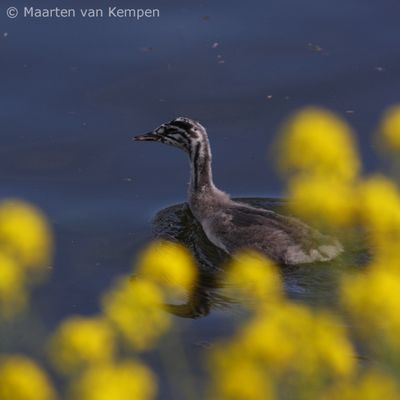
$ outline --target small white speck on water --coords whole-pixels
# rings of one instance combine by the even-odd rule
[[[273,96],[272,95],[268,95],[267,98],[269,100],[271,100]]]
[[[314,52],[322,52],[324,50],[320,45],[313,43],[310,42],[308,43],[307,44],[308,49]]]
[[[378,66],[377,65],[374,69],[379,72],[381,72],[385,71],[384,67]]]
[[[214,49],[218,47],[219,47],[219,43],[218,42],[214,42],[211,47]]]
[[[346,110],[345,113],[348,114],[353,114],[356,112],[353,110]]]
[[[224,64],[225,62],[225,61],[221,59],[221,60],[218,61],[218,64]]]
[[[3,35],[4,38],[8,37],[9,33],[8,32],[4,32]]]

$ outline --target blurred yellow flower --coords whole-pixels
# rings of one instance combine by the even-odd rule
[[[400,194],[393,182],[382,176],[374,176],[361,184],[359,188],[359,211],[362,223],[367,227],[372,246],[375,252],[375,258],[380,260],[381,263],[385,262],[388,267],[395,265],[396,269],[400,270],[400,249],[398,245],[400,238]]]
[[[347,226],[354,222],[354,218],[357,206],[353,186],[348,183],[332,177],[299,175],[291,178],[288,187],[290,200],[289,207],[295,214],[315,224],[324,224],[331,228]]]
[[[236,369],[240,372],[241,366],[247,371],[256,370],[255,380],[270,380],[276,388],[281,384],[288,385],[286,381],[290,375],[290,390],[297,391],[306,381],[318,387],[321,378],[337,379],[352,376],[356,369],[356,363],[352,346],[347,336],[347,332],[338,319],[328,313],[311,311],[307,306],[297,305],[287,301],[282,301],[277,305],[260,310],[255,315],[249,322],[245,324],[231,340],[215,348],[211,354],[211,363],[214,383],[220,390],[226,391],[241,382],[237,376],[235,382],[225,382],[224,379],[231,379],[230,374],[235,375]],[[265,387],[258,389],[254,383],[256,393],[266,390]],[[267,392],[272,393],[268,386]]]
[[[329,314],[320,312],[312,312],[308,307],[286,302],[259,314],[245,326],[238,339],[247,354],[252,354],[254,358],[263,360],[265,366],[275,373],[281,371],[296,371],[296,373],[311,376],[318,372],[326,371],[334,375],[344,376],[352,373],[355,367],[354,354],[351,344],[348,340],[345,329],[336,318]]]
[[[341,290],[341,294],[342,302],[345,308],[351,315],[353,324],[372,349],[379,352],[384,351],[389,347],[392,352],[397,350],[397,355],[400,344],[400,283],[399,274],[386,269],[384,265],[380,267],[374,266],[368,270],[368,272],[343,279]]]
[[[381,136],[386,146],[397,151],[400,150],[400,104],[388,108],[384,114],[381,124],[380,129]]]
[[[46,267],[49,261],[52,243],[50,229],[43,214],[36,208],[24,202],[17,200],[8,200],[0,203],[0,250],[5,251],[13,255],[20,264],[25,267],[34,269]]]
[[[332,389],[327,390],[325,394],[321,396],[321,400],[397,400],[400,398],[400,394],[398,386],[394,377],[388,376],[379,371],[368,371],[355,381],[341,382],[337,383]]]
[[[299,316],[296,316],[296,322],[286,319],[294,316],[293,310],[289,310],[287,305],[280,304],[279,308],[282,312],[278,314],[273,308],[269,313],[259,314],[252,320],[243,327],[236,340],[240,343],[244,353],[257,360],[261,360],[267,369],[273,368],[277,372],[282,372],[294,361],[297,355],[296,352],[297,346],[301,346],[298,335],[293,329],[297,329],[295,325]],[[300,307],[299,311],[303,311]],[[303,312],[307,315],[306,311]]]
[[[92,364],[102,363],[112,361],[114,354],[114,334],[112,329],[108,322],[103,318],[99,317],[88,318],[82,317],[72,317],[63,321],[54,334],[50,342],[50,353],[52,361],[59,371],[66,373],[72,373],[77,371],[80,367]]]
[[[160,336],[169,328],[170,322],[170,316],[162,309],[163,301],[163,296],[158,286],[151,282],[137,279],[121,278],[116,283],[112,289],[104,295],[102,302],[105,315],[116,327],[126,340],[137,350],[145,350],[153,347]]]
[[[295,114],[286,124],[283,129],[281,141],[281,166],[285,172],[298,172],[316,175],[331,176],[337,177],[344,181],[351,181],[356,177],[360,169],[360,165],[351,129],[346,122],[327,110],[314,107],[308,107]]]
[[[235,399],[304,398],[319,398],[315,395],[323,388],[326,382],[334,382],[352,378],[355,374],[357,365],[354,352],[346,331],[340,320],[327,312],[313,311],[307,306],[294,304],[290,301],[283,301],[278,304],[258,310],[252,319],[241,327],[235,336],[214,348],[210,356],[214,391],[217,399]]]
[[[373,176],[361,184],[359,188],[360,198],[359,204],[361,213],[364,223],[368,224],[371,228],[379,230],[382,233],[400,225],[400,194],[395,184],[387,178],[382,176]]]
[[[261,367],[243,356],[241,358],[234,361],[232,359],[222,367],[215,369],[213,376],[213,394],[211,398],[222,400],[267,400],[275,398],[272,385],[269,377]]]
[[[129,361],[125,361],[117,364],[109,364],[90,367],[72,384],[70,396],[72,400],[146,400],[154,399],[156,394],[156,384],[154,376],[149,369],[137,362]]]
[[[356,369],[356,356],[349,338],[348,333],[341,320],[330,313],[326,312],[318,312],[314,317],[314,329],[311,335],[311,340],[314,342],[312,346],[319,355],[320,362],[322,367],[326,367],[335,374],[339,376],[347,376],[352,374]]]
[[[261,305],[279,300],[283,297],[283,285],[278,271],[274,264],[262,255],[254,251],[242,251],[234,255],[233,259],[227,267],[224,282],[228,288],[235,291],[234,298],[238,299],[255,301],[257,306],[261,301]]]
[[[157,284],[160,288],[173,289],[171,290],[184,288],[186,290],[192,289],[197,276],[197,269],[193,258],[190,252],[184,247],[177,243],[166,241],[157,241],[150,244],[140,255],[137,264],[137,271],[141,277]]]
[[[22,270],[11,258],[0,252],[0,318],[8,319],[14,316],[23,310],[26,306],[28,293],[24,284],[25,278]]]
[[[12,355],[14,356],[0,356],[0,400],[51,400],[56,398],[55,392],[45,372],[41,370],[37,364],[25,356]]]

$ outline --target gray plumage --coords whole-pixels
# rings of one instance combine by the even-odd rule
[[[229,196],[215,187],[212,177],[211,164],[211,153],[207,134],[205,128],[199,123],[187,118],[180,117],[159,127],[152,132],[134,137],[138,141],[159,141],[182,149],[189,154],[191,162],[191,177],[189,187],[189,206],[194,216],[201,225],[208,239],[216,246],[231,254],[242,248],[248,248],[260,251],[277,263],[289,265],[317,262],[329,261],[343,252],[343,248],[339,241],[329,236],[324,235],[295,218],[281,215],[269,210],[254,207],[231,200]]]

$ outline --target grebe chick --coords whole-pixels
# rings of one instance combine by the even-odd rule
[[[281,215],[269,210],[259,208],[231,200],[229,196],[214,186],[211,168],[211,152],[207,133],[205,129],[200,123],[188,118],[180,117],[164,124],[149,133],[133,137],[132,140],[141,141],[155,141],[171,145],[185,151],[190,157],[191,168],[188,201],[191,212],[201,225],[208,239],[215,245],[230,254],[242,248],[250,248],[261,252],[277,263],[287,265],[329,261],[343,252],[343,247],[336,239],[322,234],[295,218]]]

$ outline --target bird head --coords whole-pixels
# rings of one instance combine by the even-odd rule
[[[131,139],[135,141],[152,141],[164,143],[182,149],[187,152],[190,153],[196,143],[202,140],[207,140],[207,136],[205,128],[198,122],[188,118],[182,117],[178,117],[171,121],[163,124],[152,131],[148,133],[132,137]]]

